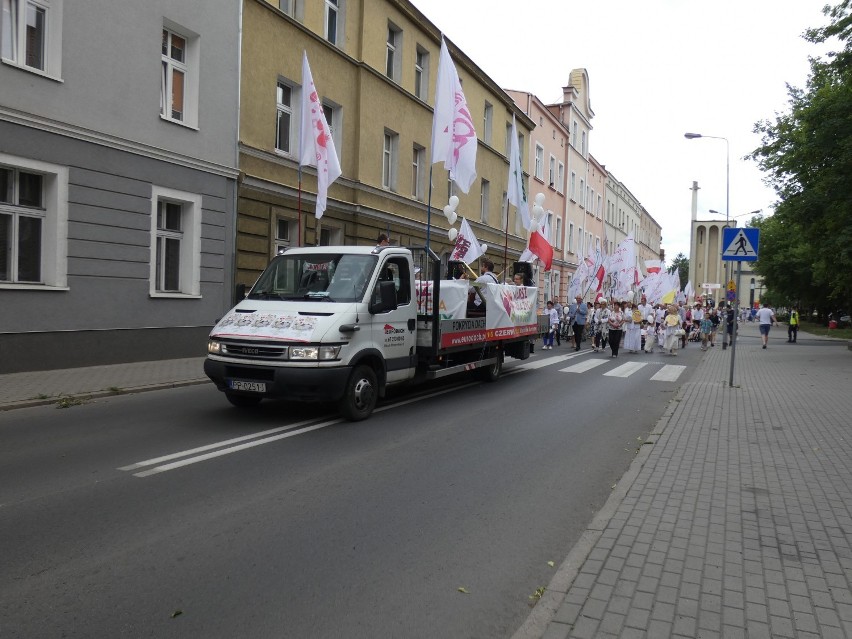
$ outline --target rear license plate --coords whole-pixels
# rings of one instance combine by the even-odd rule
[[[228,387],[233,390],[266,393],[266,384],[261,382],[253,382],[237,380],[228,380]]]

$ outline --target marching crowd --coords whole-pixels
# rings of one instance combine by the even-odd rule
[[[682,301],[675,304],[648,304],[644,295],[638,305],[629,300],[608,300],[601,296],[593,302],[586,302],[579,296],[567,306],[548,300],[545,313],[549,316],[550,331],[544,335],[544,349],[548,351],[565,339],[579,352],[585,339],[589,339],[595,352],[605,351],[608,345],[612,358],[616,358],[622,348],[629,353],[653,353],[658,346],[665,354],[674,355],[690,341],[700,342],[702,351],[716,346],[717,334],[724,322],[722,342],[723,349],[730,345],[737,314],[730,304],[723,304],[718,308],[704,309],[699,300],[690,309]]]

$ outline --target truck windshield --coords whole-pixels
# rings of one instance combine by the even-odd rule
[[[330,254],[285,254],[277,256],[263,272],[248,295],[249,299],[325,300],[336,302],[353,302],[362,300],[377,262],[377,257],[372,255]]]

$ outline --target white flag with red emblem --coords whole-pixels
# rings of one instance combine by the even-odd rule
[[[483,251],[466,218],[462,218],[460,229],[457,236],[455,246],[450,258],[453,261],[462,261],[469,264],[482,255]]]

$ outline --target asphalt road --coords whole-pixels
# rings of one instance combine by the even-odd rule
[[[0,415],[0,637],[510,637],[530,612],[536,589],[544,586],[607,497],[673,395],[700,360],[700,350],[692,344],[677,357],[622,354],[617,360],[556,348],[522,363],[510,360],[502,378],[492,385],[459,378],[392,395],[367,422],[349,424],[321,407],[268,402],[249,412],[232,408],[211,385],[108,398],[62,410],[43,406]],[[650,380],[667,363],[686,366],[675,382]],[[647,364],[627,378],[604,375],[631,361]],[[603,363],[582,373],[560,371],[594,359]]]

